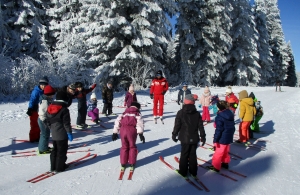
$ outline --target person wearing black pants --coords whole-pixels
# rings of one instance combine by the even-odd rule
[[[179,138],[181,144],[181,153],[178,173],[184,177],[187,177],[188,171],[193,177],[197,177],[197,158],[196,151],[198,143],[201,136],[202,147],[206,141],[206,136],[201,115],[197,110],[195,106],[195,102],[198,98],[198,95],[192,94],[186,95],[184,100],[182,109],[178,111],[176,115],[174,128],[172,134],[172,141],[177,142]],[[178,139],[176,137],[179,135]],[[199,135],[200,132],[200,137]]]
[[[46,123],[49,128],[52,131],[53,149],[51,152],[50,159],[51,167],[51,171],[62,172],[69,166],[65,163],[67,159],[68,142],[73,140],[70,115],[68,107],[68,94],[63,91],[58,91],[56,95],[56,100],[51,104],[48,107],[46,115]]]
[[[106,86],[103,87],[102,92],[103,105],[103,109],[102,114],[106,115],[106,116],[110,115],[114,115],[112,111],[112,108],[113,104],[112,106],[113,98],[114,98],[113,95],[113,88],[112,88],[113,86],[111,81],[108,81]]]

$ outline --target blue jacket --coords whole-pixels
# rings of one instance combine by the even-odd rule
[[[214,141],[212,142],[217,143],[223,144],[225,145],[229,144],[233,142],[233,136],[235,131],[234,114],[228,109],[226,109],[218,113],[215,119],[216,129],[215,128]]]
[[[40,100],[40,96],[43,94],[43,90],[40,89],[39,86],[35,86],[32,92],[31,91],[30,101],[29,99],[29,104],[28,108],[32,108],[34,111],[38,111],[38,105]]]

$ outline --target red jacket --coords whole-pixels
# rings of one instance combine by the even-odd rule
[[[150,94],[159,95],[164,95],[165,93],[168,89],[168,84],[167,80],[163,77],[160,79],[154,78],[152,81],[150,90]]]
[[[227,103],[229,98],[233,98],[236,104],[239,104],[239,99],[233,94],[235,93],[231,93],[227,96],[225,96],[225,100]]]

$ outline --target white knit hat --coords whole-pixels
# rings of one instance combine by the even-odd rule
[[[95,99],[93,98],[97,99],[96,94],[94,93],[92,93],[90,97],[90,99]]]
[[[232,89],[231,88],[227,88],[226,91],[226,93],[232,93]]]

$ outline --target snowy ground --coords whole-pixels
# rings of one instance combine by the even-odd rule
[[[258,144],[266,147],[267,151],[258,151],[236,145],[231,146],[232,153],[242,156],[243,160],[232,160],[230,164],[231,169],[247,175],[246,179],[225,171],[224,173],[236,178],[237,182],[232,181],[213,172],[209,172],[202,168],[198,167],[198,176],[211,191],[209,192],[199,191],[189,184],[158,160],[159,156],[164,156],[166,161],[178,168],[178,164],[174,160],[174,156],[180,156],[180,143],[174,143],[171,138],[171,133],[173,128],[174,118],[180,106],[171,101],[177,97],[177,89],[170,89],[166,96],[165,115],[165,126],[159,122],[155,125],[152,120],[152,107],[148,91],[138,91],[138,99],[141,103],[148,104],[148,107],[143,107],[142,113],[145,121],[145,133],[146,143],[142,144],[137,139],[137,145],[139,152],[135,171],[132,182],[127,180],[129,170],[127,169],[122,181],[118,181],[119,171],[119,149],[121,144],[120,139],[112,143],[111,138],[114,119],[110,120],[103,118],[105,126],[110,127],[106,129],[95,128],[100,132],[90,133],[74,131],[74,137],[80,139],[69,143],[72,145],[78,145],[86,143],[98,157],[92,160],[63,173],[54,176],[35,184],[29,183],[25,181],[50,169],[49,155],[16,158],[12,158],[12,152],[36,149],[38,144],[13,142],[12,138],[23,139],[28,139],[29,125],[29,119],[25,113],[29,102],[11,103],[1,103],[0,108],[0,172],[2,177],[0,185],[0,194],[89,194],[174,194],[194,194],[198,193],[223,194],[300,194],[300,173],[299,168],[300,156],[299,127],[300,89],[283,87],[283,93],[275,92],[275,87],[234,87],[233,90],[236,94],[244,88],[249,92],[253,91],[264,107],[264,116],[260,122],[261,131],[265,134],[255,134],[255,136],[272,142],[258,142]],[[199,148],[197,152],[198,157],[208,160],[212,158],[212,151]],[[214,131],[213,124],[205,126],[207,136],[207,143],[212,143],[212,138]],[[73,125],[76,120],[77,112],[77,105],[74,101],[70,108]],[[124,94],[118,92],[114,101],[114,105],[123,105]],[[211,88],[212,94],[224,94],[226,88]],[[68,154],[68,161],[81,157],[86,153]],[[192,92],[199,95],[203,92],[203,88],[191,88]],[[122,108],[114,107],[113,111],[118,114],[122,112]],[[97,106],[102,110],[101,104]],[[200,160],[198,164],[204,164]]]

